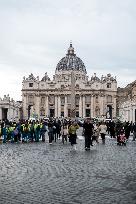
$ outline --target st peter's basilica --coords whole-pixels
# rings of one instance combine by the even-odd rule
[[[117,86],[117,82],[115,77],[111,76],[111,74],[107,74],[107,76],[101,76],[101,78],[98,78],[95,73],[90,78],[87,74],[87,70],[83,62],[80,58],[76,56],[72,43],[70,43],[66,56],[62,58],[56,66],[55,74],[52,80],[48,77],[47,71],[44,76],[40,81],[39,77],[36,77],[32,74],[27,77],[23,77],[22,94],[23,116],[24,119],[27,119],[33,115],[37,116],[39,118],[50,116],[53,117],[60,117],[62,116],[67,117],[71,117],[71,105],[73,100],[75,103],[75,117],[101,117],[112,118],[116,117],[116,108]],[[72,93],[72,86],[71,73],[75,73],[74,74],[75,83],[74,81],[75,92],[74,99]]]

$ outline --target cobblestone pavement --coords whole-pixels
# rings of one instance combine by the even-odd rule
[[[129,140],[126,146],[116,146],[116,140],[106,137],[106,144],[102,146],[101,139],[99,144],[92,147],[91,150],[86,152],[84,149],[84,142],[83,137],[79,137],[77,147],[77,151],[72,150],[70,144],[62,144],[61,139],[51,145],[49,145],[47,140],[46,143],[38,142],[40,143],[14,144],[0,144],[0,204],[68,204],[132,204],[136,204],[136,142]]]

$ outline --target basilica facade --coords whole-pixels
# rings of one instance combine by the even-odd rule
[[[105,76],[102,75],[101,78],[98,78],[95,73],[90,78],[87,74],[86,68],[83,62],[80,58],[76,56],[76,55],[71,42],[65,57],[60,60],[56,67],[55,74],[52,80],[48,77],[47,71],[44,76],[40,81],[39,77],[35,77],[32,73],[27,77],[23,77],[22,90],[22,98],[23,118],[27,119],[30,117],[35,117],[39,118],[48,117],[71,117],[72,103],[74,100],[75,106],[75,113],[76,117],[97,117],[112,118],[116,117],[116,110],[117,88],[117,84],[116,77],[112,77],[110,73]],[[74,75],[74,91],[75,95],[73,95],[71,76],[72,72]]]

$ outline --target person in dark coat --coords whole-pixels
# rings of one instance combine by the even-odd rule
[[[133,141],[135,141],[136,137],[136,121],[133,125],[132,130],[133,128]]]
[[[54,139],[53,131],[53,127],[54,125],[52,120],[50,120],[48,124],[48,132],[49,140],[49,144],[52,144],[52,142]]]
[[[131,126],[130,126],[129,122],[127,122],[124,128],[125,130],[125,134],[127,141],[129,138],[131,130]]]
[[[85,139],[85,150],[90,150],[90,145],[93,146],[92,141],[93,130],[94,128],[93,124],[91,122],[90,118],[87,118],[84,123],[83,126],[84,133]]]
[[[76,141],[77,137],[77,132],[76,134],[77,130],[78,128],[79,130],[79,126],[76,121],[72,121],[71,125],[69,127],[68,132],[70,136],[71,146],[73,146],[73,149],[76,150],[76,143],[77,145]]]
[[[56,139],[60,139],[61,123],[60,121],[56,119],[54,122],[53,131],[53,133],[55,140],[56,143]]]
[[[115,138],[115,124],[112,120],[112,122],[110,122],[110,134],[111,138]]]

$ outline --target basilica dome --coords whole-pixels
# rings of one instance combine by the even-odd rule
[[[68,51],[65,57],[62,58],[57,65],[56,70],[57,71],[68,71],[70,70],[81,71],[85,73],[86,73],[86,69],[84,64],[82,60],[78,57],[76,55],[74,52],[74,48],[72,47],[72,43],[70,43],[70,48],[69,46]]]

